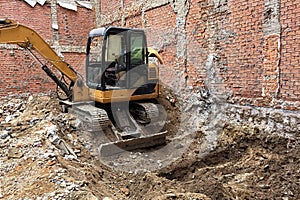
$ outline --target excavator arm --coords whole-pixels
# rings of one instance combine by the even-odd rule
[[[11,44],[16,44],[23,48],[31,50],[32,48],[39,53],[43,57],[63,74],[71,80],[71,84],[74,84],[78,77],[75,71],[71,68],[69,64],[62,60],[57,54],[41,36],[37,32],[30,28],[26,26],[20,24],[12,20],[7,19],[3,20],[0,20],[0,43]],[[57,84],[68,96],[70,93],[68,87],[61,82],[59,80],[51,71],[45,64],[42,68]]]

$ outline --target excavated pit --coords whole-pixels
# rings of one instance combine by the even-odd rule
[[[84,136],[84,132],[78,131],[76,121],[73,116],[67,113],[62,113],[57,98],[49,96],[27,96],[2,99],[0,105],[0,182],[0,199],[105,199],[171,199],[300,199],[299,138],[288,138],[278,135],[269,135],[254,127],[244,125],[238,126],[226,123],[218,133],[218,137],[214,148],[204,154],[201,154],[203,144],[206,140],[204,131],[199,130],[193,133],[191,137],[178,137],[185,132],[180,132],[185,116],[177,106],[177,99],[170,93],[162,95],[160,101],[165,107],[169,115],[169,120],[164,127],[170,131],[168,137],[170,141],[177,137],[174,148],[181,150],[174,159],[168,159],[173,152],[155,153],[156,149],[149,150],[144,152],[128,152],[126,156],[116,158],[130,163],[125,166],[133,169],[120,170],[116,164],[119,160],[114,160],[109,165],[103,164],[99,158],[91,153],[91,144]],[[156,167],[143,170],[144,160]],[[151,152],[156,155],[151,158]]]

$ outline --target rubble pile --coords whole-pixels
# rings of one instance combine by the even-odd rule
[[[112,192],[107,192],[105,184],[100,184],[103,177],[103,171],[105,167],[101,168],[101,164],[91,157],[79,139],[76,130],[76,121],[72,115],[61,112],[56,98],[45,96],[31,96],[22,98],[8,99],[4,99],[0,104],[0,177],[1,182],[0,189],[0,199],[39,199],[43,200],[48,199],[98,199],[95,195],[100,196],[105,196]],[[90,187],[99,184],[97,191],[91,192]],[[92,184],[89,176],[93,176],[97,180]]]
[[[161,101],[168,112],[169,118],[166,126],[170,134],[169,141],[174,132],[180,133],[173,141],[178,142],[158,155],[156,149],[138,152],[126,152],[121,155],[112,156],[105,164],[93,151],[93,138],[89,138],[89,133],[80,128],[80,123],[72,114],[62,113],[57,98],[50,96],[28,96],[18,98],[5,98],[0,101],[0,199],[11,200],[53,200],[83,200],[144,199],[148,200],[189,199],[300,199],[300,159],[299,152],[300,148],[299,137],[296,132],[293,137],[286,138],[281,135],[271,135],[257,128],[245,125],[238,126],[227,122],[222,118],[224,125],[218,134],[215,147],[205,154],[201,153],[203,144],[207,143],[205,134],[199,130],[192,135],[186,134],[188,128],[178,124],[180,114],[174,103],[174,98],[162,97]],[[174,154],[173,150],[187,149],[174,160],[169,156]],[[146,170],[146,166],[151,164],[155,167],[151,170]],[[191,143],[186,143],[188,136],[193,139]],[[189,128],[193,123],[186,123]]]

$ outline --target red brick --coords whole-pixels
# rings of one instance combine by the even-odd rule
[[[277,98],[286,101],[299,101],[300,96],[299,92],[300,74],[299,66],[300,42],[300,28],[299,24],[300,12],[300,4],[296,1],[282,0],[280,6],[280,23],[282,30],[280,39],[275,35],[267,38],[263,32],[264,24],[264,1],[250,1],[245,0],[229,1],[225,7],[226,12],[220,12],[213,6],[208,6],[207,1],[190,1],[190,8],[186,18],[185,28],[187,40],[187,63],[179,63],[176,53],[176,40],[170,41],[176,29],[176,14],[170,4],[147,10],[142,17],[141,8],[133,5],[140,5],[139,1],[129,0],[124,0],[123,5],[117,0],[101,1],[100,10],[102,16],[113,16],[114,13],[123,14],[122,5],[126,9],[132,7],[132,13],[124,19],[125,26],[130,27],[145,28],[147,33],[149,46],[159,44],[164,63],[161,67],[160,75],[165,82],[171,82],[178,71],[186,72],[187,85],[197,88],[205,86],[207,79],[207,64],[210,54],[218,55],[218,59],[214,60],[215,74],[223,80],[222,87],[233,93],[233,97],[251,99],[252,102],[260,102],[254,99],[263,99],[264,102],[256,103],[262,105],[266,105],[270,99],[262,96],[262,87],[267,95],[276,96],[279,90]],[[0,68],[2,72],[1,83],[5,89],[0,90],[0,95],[4,95],[10,92],[20,93],[26,91],[38,92],[43,89],[53,90],[55,87],[51,80],[44,75],[36,61],[23,51],[16,50],[14,56],[10,56],[10,50],[0,49]],[[95,12],[79,7],[77,12],[71,11],[58,6],[59,39],[60,45],[71,45],[86,46],[86,37],[90,29],[95,27]],[[23,1],[14,1],[8,2],[0,1],[1,16],[15,19],[35,29],[49,42],[53,43],[52,23],[49,5],[31,7]],[[63,53],[66,60],[84,76],[84,53]],[[263,79],[270,75],[276,76],[276,81]],[[110,23],[117,26],[121,25],[121,19],[116,20]],[[278,51],[278,40],[280,44],[281,50]],[[23,14],[17,14],[21,9]],[[280,89],[276,90],[279,82]],[[277,68],[281,69],[279,75]]]

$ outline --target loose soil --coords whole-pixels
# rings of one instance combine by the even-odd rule
[[[205,134],[200,131],[193,133],[191,142],[186,142],[186,138],[181,138],[176,134],[185,134],[179,124],[182,116],[175,97],[170,93],[161,97],[160,102],[165,108],[168,114],[168,119],[164,127],[168,131],[168,148],[160,152],[161,147],[139,152],[129,152],[104,160],[98,157],[89,140],[88,133],[76,128],[76,121],[73,116],[67,113],[62,113],[56,97],[42,96],[34,96],[3,99],[0,104],[0,169],[0,199],[124,199],[154,199],[158,200],[173,199],[300,199],[300,179],[299,138],[286,138],[274,135],[267,135],[261,130],[243,125],[239,126],[226,124],[219,134],[216,147],[204,155],[200,153]],[[49,139],[51,131],[50,127],[56,127],[56,134],[62,143],[55,143]],[[70,151],[62,152],[61,146],[56,145],[64,143]],[[172,138],[180,138],[172,145]]]

